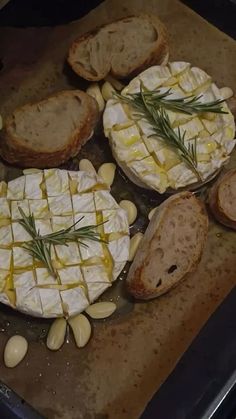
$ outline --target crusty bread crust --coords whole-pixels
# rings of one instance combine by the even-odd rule
[[[147,300],[160,296],[176,286],[185,279],[187,275],[196,269],[201,258],[202,253],[207,238],[208,226],[208,217],[203,203],[199,200],[190,192],[182,192],[172,196],[162,203],[155,212],[145,233],[129,271],[127,279],[127,289],[135,298]],[[152,272],[154,275],[158,275],[158,266],[155,264],[156,252],[159,247],[161,234],[160,233],[164,221],[168,217],[172,217],[170,210],[181,201],[188,201],[190,198],[194,200],[194,205],[196,205],[196,213],[198,213],[197,225],[199,230],[199,238],[198,247],[191,252],[191,261],[183,270],[183,275],[177,278],[171,275],[169,279],[164,280],[159,284],[155,284],[150,281],[147,281],[148,273],[152,262]],[[191,226],[189,226],[189,232],[191,235]],[[169,262],[171,266],[174,262],[170,260]],[[173,253],[177,250],[173,248]],[[168,251],[169,249],[164,250]]]
[[[151,16],[144,14],[139,15],[134,15],[119,19],[108,24],[103,25],[81,36],[74,41],[69,49],[68,62],[74,71],[83,78],[90,81],[97,81],[101,80],[109,74],[118,79],[128,78],[132,78],[150,66],[161,64],[166,65],[169,58],[169,46],[167,30],[165,26],[157,16]],[[135,17],[139,17],[150,22],[157,31],[158,36],[151,52],[147,55],[145,59],[142,58],[139,63],[135,65],[131,62],[129,66],[122,72],[117,72],[115,68],[111,68],[111,62],[107,74],[94,74],[88,71],[75,59],[77,51],[80,48],[81,44],[96,36],[102,28],[108,27],[112,23],[120,24],[118,23]],[[140,28],[136,29],[140,31]]]
[[[227,183],[233,182],[233,176],[235,177],[236,173],[236,169],[232,169],[222,176],[221,175],[215,184],[214,184],[209,193],[209,204],[211,211],[216,219],[222,224],[235,230],[236,230],[236,221],[232,219],[226,214],[226,210],[224,207],[224,200],[223,203],[219,196],[220,188],[221,188]]]
[[[6,119],[4,127],[0,135],[0,156],[9,163],[22,167],[33,167],[38,168],[57,167],[65,162],[70,158],[77,155],[82,146],[91,138],[94,129],[99,116],[97,104],[94,99],[83,91],[75,90],[71,91],[62,91],[43,100],[37,103],[33,103],[27,104],[16,110]],[[61,95],[79,97],[85,109],[85,115],[79,127],[76,127],[64,147],[59,149],[55,147],[55,151],[42,152],[36,151],[33,146],[23,144],[21,138],[12,134],[12,127],[14,123],[14,115],[19,111],[27,111],[31,107],[37,105],[43,106],[49,100],[57,100],[58,96],[63,96]],[[60,132],[58,132],[58,136],[60,136]]]

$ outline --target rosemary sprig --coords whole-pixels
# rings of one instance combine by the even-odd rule
[[[22,218],[19,222],[32,238],[31,241],[26,243],[23,247],[33,256],[38,260],[44,263],[50,273],[55,277],[57,276],[55,271],[53,265],[51,258],[51,247],[53,244],[58,245],[67,245],[67,243],[72,241],[76,241],[86,247],[89,247],[82,240],[88,239],[93,241],[102,242],[106,243],[95,230],[98,225],[91,225],[75,229],[73,228],[84,218],[82,217],[75,223],[69,227],[46,235],[40,235],[36,228],[34,216],[32,213],[28,217],[19,206],[20,215],[21,213]],[[104,223],[98,224],[100,225]]]
[[[45,264],[48,270],[52,276],[56,277],[56,274],[52,262],[50,254],[50,249],[51,245],[42,240],[37,242],[36,238],[39,237],[39,232],[37,232],[33,213],[28,216],[25,214],[21,207],[18,207],[20,213],[22,218],[19,222],[32,238],[33,240],[24,244],[23,248],[27,250],[29,254]]]
[[[185,138],[186,132],[181,133],[179,126],[176,131],[172,128],[169,117],[165,110],[162,106],[157,107],[155,103],[150,102],[147,98],[146,93],[142,84],[141,83],[138,99],[126,97],[121,95],[116,95],[121,99],[128,103],[137,111],[136,116],[146,119],[151,125],[154,132],[152,136],[157,137],[165,141],[170,146],[175,149],[180,157],[190,168],[196,175],[201,182],[201,176],[197,169],[196,137],[191,140],[193,141],[189,141],[188,145],[185,144]]]
[[[157,108],[161,107],[177,112],[188,114],[196,114],[208,112],[213,113],[223,114],[227,114],[228,112],[223,110],[221,105],[224,101],[224,99],[218,99],[214,101],[206,102],[204,103],[200,101],[202,95],[195,96],[191,95],[183,98],[179,98],[173,99],[168,98],[172,93],[171,89],[161,93],[159,90],[154,91],[150,91],[144,88],[141,82],[140,87],[140,92],[126,95],[116,94],[116,96],[126,103],[131,103],[140,106],[142,103],[144,97],[146,102],[149,106],[153,106]]]
[[[200,182],[202,180],[201,176],[197,169],[196,137],[193,137],[186,146],[185,141],[186,130],[182,134],[178,126],[177,131],[174,131],[172,127],[168,116],[164,109],[161,108],[160,110],[153,113],[153,118],[155,121],[156,125],[154,128],[155,133],[161,138],[167,142],[172,148],[176,149],[180,157],[190,168],[196,175]]]
[[[93,230],[98,226],[105,223],[101,223],[97,225],[91,225],[83,227],[73,230],[73,229],[83,218],[82,216],[78,221],[69,227],[43,236],[38,236],[34,239],[42,242],[42,240],[48,243],[52,244],[67,245],[67,243],[72,241],[76,241],[86,247],[88,247],[81,239],[87,239],[99,242],[107,243],[102,239],[100,238],[100,234]]]

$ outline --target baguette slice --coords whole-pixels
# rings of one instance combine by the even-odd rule
[[[182,192],[169,198],[162,204],[158,208],[155,212],[144,235],[128,274],[127,281],[127,286],[129,291],[135,298],[149,300],[167,292],[185,278],[185,275],[195,270],[200,260],[203,249],[206,241],[208,228],[208,217],[203,204],[191,192]]]
[[[4,128],[1,133],[0,152],[3,159],[10,163],[23,167],[31,167],[42,168],[58,166],[77,154],[82,146],[88,141],[92,134],[99,115],[96,101],[90,96],[84,92],[77,90],[72,91],[62,91],[39,102],[25,105],[17,109],[6,119]]]
[[[209,193],[209,205],[212,212],[215,217],[218,221],[224,225],[236,230],[236,169],[232,169],[222,176],[218,180],[211,189]]]
[[[146,15],[138,15],[124,18],[98,28],[81,36],[73,42],[69,50],[68,61],[74,71],[80,76],[87,80],[98,81],[106,77],[109,73],[116,78],[124,78],[133,76],[150,66],[156,64],[167,64],[169,53],[167,34],[165,27],[158,17]]]

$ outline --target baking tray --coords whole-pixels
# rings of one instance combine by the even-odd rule
[[[236,287],[227,297],[217,310],[210,318],[178,363],[175,369],[149,403],[140,419],[152,419],[156,418],[175,419],[235,419],[236,415],[236,360],[235,356],[236,348],[235,330],[236,300]]]
[[[36,409],[43,416],[50,418],[86,418],[123,418],[132,419],[138,417],[151,397],[174,368],[177,362],[212,313],[235,285],[236,281],[235,274],[236,248],[235,233],[217,224],[211,219],[206,249],[197,271],[170,293],[160,298],[147,303],[134,303],[126,294],[124,281],[118,280],[113,289],[103,295],[103,300],[111,299],[118,303],[118,311],[110,320],[93,322],[93,337],[85,348],[77,350],[71,336],[60,351],[53,353],[45,348],[45,339],[50,321],[29,318],[1,305],[0,331],[0,345],[2,349],[8,337],[15,333],[23,334],[29,340],[29,351],[24,361],[13,371],[0,365],[1,380]],[[16,107],[32,100],[38,100],[53,92],[67,88],[86,88],[87,84],[76,76],[65,63],[66,53],[71,42],[77,35],[115,18],[142,11],[159,14],[168,27],[171,38],[171,59],[186,60],[206,70],[220,86],[228,85],[236,90],[234,64],[236,60],[236,46],[233,40],[210,25],[182,4],[174,0],[144,2],[140,0],[124,1],[107,0],[83,19],[64,26],[35,28],[0,28],[0,54],[3,64],[0,81],[0,104],[3,117]],[[118,169],[112,192],[117,199],[132,199],[139,208],[139,217],[130,234],[146,229],[148,211],[167,197],[135,187]],[[79,156],[68,163],[67,167],[76,169],[80,158],[89,157],[97,169],[102,162],[112,160],[110,149],[99,125],[93,139],[84,147]],[[21,173],[18,169],[1,164],[0,173],[2,179],[12,179]],[[228,167],[236,167],[236,157],[234,153]],[[120,278],[125,277],[125,271]]]

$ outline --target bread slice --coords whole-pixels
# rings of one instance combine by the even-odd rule
[[[144,235],[128,274],[127,281],[127,286],[129,291],[135,298],[148,300],[165,293],[184,279],[187,274],[195,270],[200,260],[201,256],[207,236],[208,226],[208,217],[202,202],[197,199],[191,192],[182,192],[169,198],[162,204],[158,208],[155,212]]]
[[[236,169],[232,169],[222,176],[218,180],[211,189],[209,193],[209,205],[212,212],[216,219],[221,223],[227,226],[236,230]]]
[[[150,66],[156,64],[167,64],[169,53],[167,34],[165,27],[157,16],[141,15],[137,15],[124,18],[98,28],[81,36],[73,42],[69,50],[68,61],[74,71],[80,76],[88,80],[95,81],[99,81],[106,77],[109,73],[113,76],[120,79],[133,76]]]
[[[37,103],[26,105],[17,109],[6,119],[3,131],[1,132],[0,153],[3,159],[10,163],[23,167],[31,167],[42,168],[58,166],[77,154],[81,148],[91,136],[98,118],[99,114],[96,101],[90,96],[84,92],[77,90],[72,91],[62,91]]]

